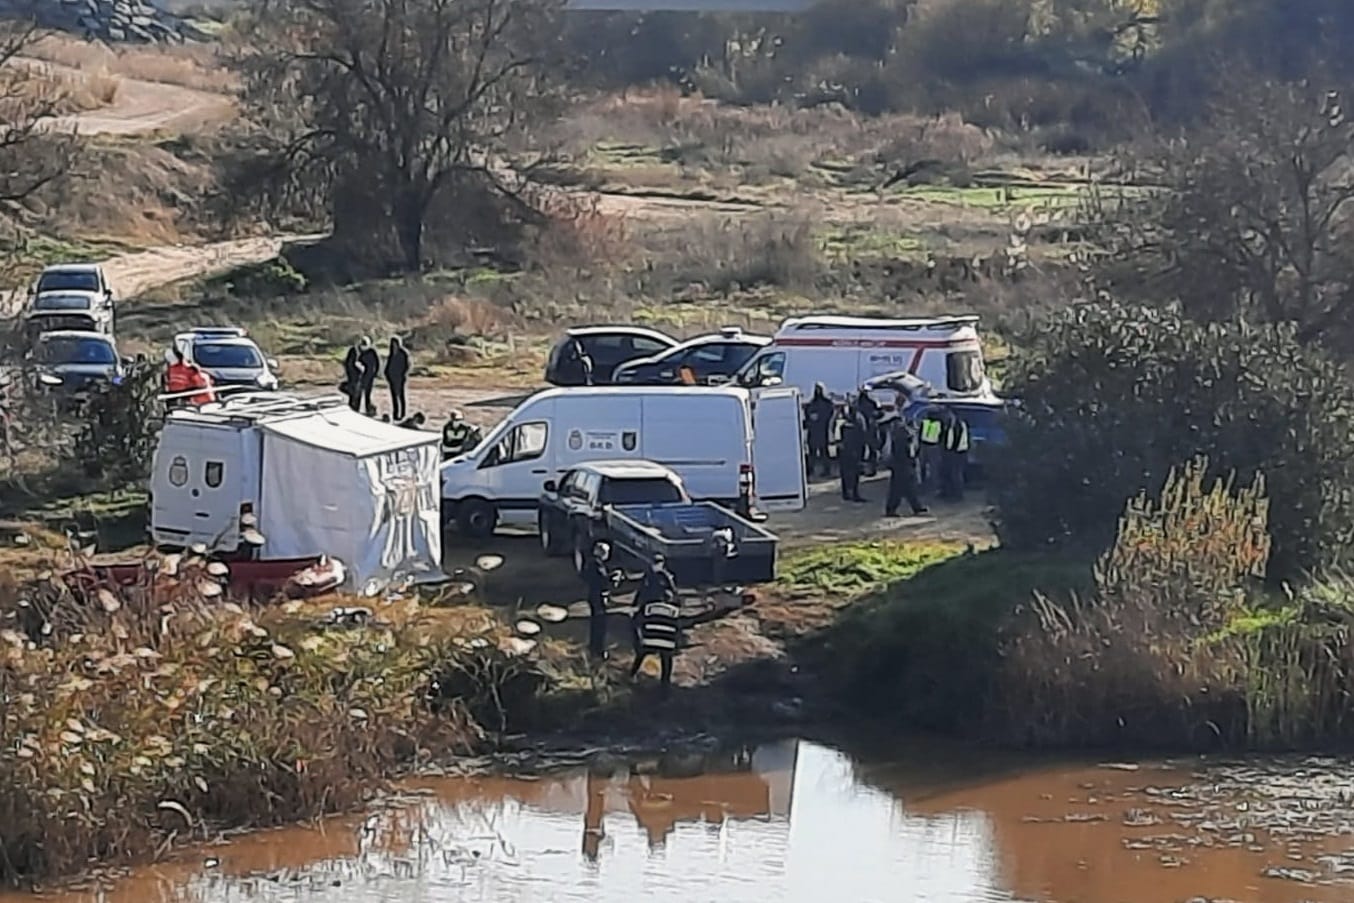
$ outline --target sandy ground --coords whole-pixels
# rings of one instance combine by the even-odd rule
[[[225,95],[170,84],[119,77],[117,91],[111,104],[101,108],[53,118],[50,127],[57,129],[72,129],[83,135],[130,135],[154,132],[190,132],[227,121],[235,115],[236,107],[233,99]],[[80,70],[52,63],[33,60],[25,63],[77,80],[86,75]]]

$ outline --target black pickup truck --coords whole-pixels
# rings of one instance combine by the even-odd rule
[[[657,463],[633,460],[587,463],[565,473],[559,483],[547,482],[539,507],[539,528],[542,546],[547,555],[573,555],[575,567],[581,574],[593,542],[604,539],[612,543],[615,564],[623,569],[643,569],[662,552],[679,586],[763,582],[774,578],[777,539],[772,533],[714,504],[692,502],[676,473]]]

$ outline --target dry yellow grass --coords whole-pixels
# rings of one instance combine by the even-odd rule
[[[25,61],[13,63],[0,74],[0,94],[6,98],[8,103],[22,105],[27,111],[49,105],[58,115],[93,110],[112,104],[119,91],[121,79],[102,70],[75,72],[59,71],[50,66]]]
[[[83,72],[169,84],[215,93],[231,93],[237,86],[236,79],[221,60],[216,49],[210,45],[132,46],[113,48],[102,44],[80,41],[64,35],[49,35],[39,40],[26,53],[32,58]]]

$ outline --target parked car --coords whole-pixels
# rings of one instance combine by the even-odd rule
[[[574,386],[583,384],[582,374],[574,356],[574,342],[580,345],[593,363],[592,379],[595,385],[610,384],[613,371],[618,366],[629,361],[654,355],[676,346],[678,340],[655,330],[632,326],[586,326],[569,329],[553,347],[547,360],[545,378],[548,383],[558,386]]]
[[[747,334],[735,327],[728,327],[717,333],[700,336],[684,342],[655,355],[623,363],[613,371],[612,382],[618,384],[637,384],[650,385],[675,384],[680,382],[680,367],[690,367],[698,383],[708,384],[713,381],[726,381],[736,373],[762,348],[771,343],[770,337]]]
[[[64,264],[45,268],[30,288],[29,299],[24,311],[24,328],[31,340],[43,332],[57,330],[98,332],[110,335],[114,333],[115,317],[113,294],[97,264]]]
[[[247,337],[245,329],[235,327],[201,327],[175,336],[174,345],[183,350],[187,360],[196,364],[211,377],[215,386],[241,386],[274,392],[278,387],[276,372],[278,365],[276,360],[265,357],[255,342]]]
[[[124,361],[119,355],[113,339],[105,334],[87,331],[62,330],[46,332],[40,335],[31,354],[31,359],[36,366],[38,387],[70,393],[82,392],[103,381],[120,381],[124,374]]]
[[[547,556],[573,553],[579,570],[593,541],[605,538],[604,510],[608,505],[649,503],[692,502],[677,473],[664,466],[647,460],[602,460],[581,464],[565,472],[558,481],[546,479],[538,510],[538,522],[541,545]]]

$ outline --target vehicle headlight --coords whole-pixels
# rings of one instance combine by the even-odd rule
[[[266,372],[259,375],[256,381],[259,387],[265,389],[274,389],[277,385],[277,381],[276,377]]]

